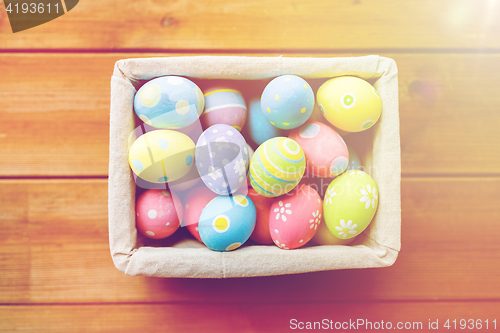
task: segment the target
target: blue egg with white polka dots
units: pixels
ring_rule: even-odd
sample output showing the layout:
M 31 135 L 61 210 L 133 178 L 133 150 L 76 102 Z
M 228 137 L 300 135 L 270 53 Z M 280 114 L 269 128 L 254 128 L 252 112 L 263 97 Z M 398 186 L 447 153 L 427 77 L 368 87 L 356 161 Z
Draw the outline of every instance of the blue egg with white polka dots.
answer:
M 215 251 L 229 251 L 237 249 L 248 240 L 254 229 L 256 221 L 256 209 L 254 204 L 250 198 L 242 194 L 237 194 L 233 196 L 219 196 L 215 198 L 206 205 L 201 214 L 198 228 L 201 239 L 206 246 Z
M 134 108 L 137 115 L 143 122 L 156 128 L 167 129 L 177 129 L 186 127 L 198 120 L 204 108 L 204 99 L 203 94 L 199 87 L 191 81 L 185 78 L 177 76 L 162 76 L 149 81 L 141 87 L 134 97 Z
M 303 78 L 293 75 L 283 75 L 272 80 L 265 88 L 261 97 L 261 111 L 269 123 L 280 129 L 292 129 L 300 126 L 306 122 L 312 113 L 315 101 L 313 92 L 309 84 Z

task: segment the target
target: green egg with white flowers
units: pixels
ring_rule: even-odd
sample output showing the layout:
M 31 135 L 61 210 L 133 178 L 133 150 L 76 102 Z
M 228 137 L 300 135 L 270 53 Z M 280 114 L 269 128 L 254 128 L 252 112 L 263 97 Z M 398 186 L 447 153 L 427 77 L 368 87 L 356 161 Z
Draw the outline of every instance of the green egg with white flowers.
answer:
M 336 237 L 340 239 L 350 239 L 355 237 L 365 230 L 373 219 L 377 210 L 379 199 L 379 194 L 377 185 L 370 175 L 362 171 L 356 170 L 352 170 L 344 173 L 332 181 L 328 187 L 323 202 L 323 208 L 325 223 L 331 233 Z

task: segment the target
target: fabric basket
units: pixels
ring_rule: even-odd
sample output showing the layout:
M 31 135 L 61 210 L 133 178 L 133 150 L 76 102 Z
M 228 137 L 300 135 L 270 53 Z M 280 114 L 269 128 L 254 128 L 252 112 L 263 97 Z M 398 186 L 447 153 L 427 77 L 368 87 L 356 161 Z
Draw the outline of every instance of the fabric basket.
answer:
M 373 55 L 361 57 L 317 58 L 295 57 L 198 56 L 129 59 L 117 61 L 111 81 L 109 192 L 108 202 L 110 251 L 115 265 L 124 274 L 163 277 L 211 278 L 266 276 L 341 269 L 380 267 L 390 266 L 395 262 L 400 248 L 401 210 L 400 182 L 401 176 L 397 67 L 393 59 Z M 138 235 L 135 225 L 135 183 L 128 161 L 129 134 L 135 129 L 133 104 L 134 96 L 141 81 L 165 75 L 176 75 L 197 79 L 218 79 L 259 80 L 272 78 L 283 74 L 293 74 L 308 79 L 326 79 L 338 76 L 351 75 L 365 79 L 372 83 L 381 97 L 383 105 L 382 117 L 370 132 L 370 143 L 361 156 L 367 169 L 379 187 L 380 200 L 378 210 L 372 223 L 356 240 L 352 245 L 310 246 L 294 250 L 283 250 L 273 245 L 251 245 L 229 252 L 214 252 L 193 239 L 184 238 L 176 240 L 171 246 L 159 247 L 145 246 L 138 241 Z

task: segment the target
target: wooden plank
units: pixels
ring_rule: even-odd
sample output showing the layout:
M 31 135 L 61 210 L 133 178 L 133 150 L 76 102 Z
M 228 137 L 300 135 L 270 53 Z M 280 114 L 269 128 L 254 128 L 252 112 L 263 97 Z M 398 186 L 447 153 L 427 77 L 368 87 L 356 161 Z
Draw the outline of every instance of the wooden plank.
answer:
M 282 0 L 272 1 L 256 0 L 248 2 L 227 0 L 202 3 L 193 0 L 162 3 L 150 3 L 138 5 L 131 2 L 117 5 L 111 0 L 80 2 L 73 10 L 56 20 L 17 34 L 12 34 L 5 10 L 0 13 L 0 49 L 33 49 L 148 50 L 190 49 L 213 50 L 229 49 L 234 50 L 342 50 L 365 49 L 500 49 L 500 42 L 497 37 L 500 30 L 500 5 L 497 0 L 455 1 L 414 0 L 402 2 L 396 0 L 332 1 L 324 0 L 311 2 L 306 0 L 292 1 Z
M 141 332 L 147 327 L 147 331 L 192 332 L 282 332 L 290 330 L 343 330 L 358 330 L 364 332 L 376 332 L 394 329 L 413 331 L 432 331 L 431 328 L 437 328 L 441 331 L 454 331 L 462 329 L 481 331 L 496 331 L 499 327 L 498 302 L 435 302 L 341 303 L 294 303 L 284 304 L 251 304 L 243 303 L 221 304 L 123 304 L 82 305 L 66 306 L 62 305 L 0 306 L 0 331 L 5 332 L 60 332 L 64 331 L 79 332 Z
M 440 300 L 500 300 L 500 270 L 497 264 L 500 257 L 500 209 L 496 200 L 500 195 L 500 178 L 428 178 L 424 179 L 403 179 L 402 186 L 403 233 L 401 254 L 394 266 L 388 268 L 321 272 L 297 275 L 241 279 L 212 280 L 168 279 L 125 276 L 114 267 L 109 252 L 107 233 L 106 180 L 0 180 L 1 235 L 9 234 L 18 220 L 28 236 L 19 238 L 0 239 L 0 253 L 4 253 L 6 246 L 13 253 L 27 251 L 26 256 L 17 261 L 0 261 L 0 271 L 5 278 L 0 279 L 0 303 L 61 303 L 106 302 L 224 302 L 347 301 Z M 16 198 L 5 204 L 7 198 Z M 30 278 L 17 279 L 17 275 Z
M 0 176 L 106 176 L 108 169 L 109 111 L 109 83 L 114 63 L 121 58 L 154 55 L 139 54 L 4 54 L 0 56 L 0 72 L 3 78 L 0 83 Z M 500 174 L 500 130 L 500 115 L 497 110 L 500 100 L 500 95 L 496 92 L 497 81 L 490 73 L 500 71 L 500 55 L 494 54 L 385 54 L 397 61 L 399 73 L 402 162 L 403 175 L 447 174 L 478 174 L 487 175 Z M 321 56 L 339 56 L 333 54 Z

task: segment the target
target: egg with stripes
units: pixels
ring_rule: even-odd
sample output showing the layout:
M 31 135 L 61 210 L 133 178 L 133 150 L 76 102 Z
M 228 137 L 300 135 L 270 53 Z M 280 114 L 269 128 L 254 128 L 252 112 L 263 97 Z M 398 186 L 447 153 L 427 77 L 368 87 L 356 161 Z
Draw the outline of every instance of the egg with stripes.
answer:
M 219 196 L 210 201 L 204 209 L 201 214 L 198 228 L 201 239 L 206 246 L 215 251 L 229 251 L 237 249 L 247 241 L 251 235 L 254 229 L 256 220 L 256 212 L 255 207 L 251 199 L 244 195 L 240 194 L 230 196 Z
M 134 98 L 134 109 L 138 117 L 145 123 L 156 128 L 165 129 L 177 129 L 186 127 L 198 120 L 204 108 L 204 99 L 203 94 L 198 86 L 190 80 L 179 76 L 164 76 L 150 80 L 139 89 Z
M 289 138 L 293 139 L 303 148 L 307 161 L 307 174 L 325 178 L 337 176 L 342 173 L 347 169 L 349 161 L 348 149 L 344 141 L 334 129 L 327 125 L 316 121 L 308 122 L 290 133 Z
M 308 243 L 317 231 L 321 221 L 322 211 L 322 202 L 318 193 L 311 187 L 302 184 L 288 194 L 275 199 L 271 207 L 269 219 L 269 227 L 271 236 L 275 245 L 283 249 L 293 249 L 298 248 Z
M 176 195 L 167 190 L 151 189 L 143 192 L 138 198 L 136 204 L 136 225 L 139 232 L 148 238 L 157 239 L 165 238 L 173 234 L 179 227 L 183 217 L 183 211 L 182 204 Z
M 329 186 L 325 195 L 323 203 L 323 207 L 325 223 L 332 234 L 336 237 L 342 239 L 350 239 L 357 236 L 367 228 L 375 215 L 378 206 L 379 198 L 379 193 L 377 185 L 370 175 L 360 170 L 354 170 L 346 172 L 333 180 Z
M 277 137 L 268 140 L 258 147 L 253 156 L 250 163 L 250 171 L 249 173 L 251 185 L 259 194 L 268 197 L 274 197 L 282 195 L 290 191 L 297 186 L 305 172 L 305 156 L 303 150 L 297 142 L 289 138 L 283 137 Z
M 272 80 L 265 88 L 261 97 L 261 111 L 270 124 L 281 129 L 293 129 L 305 123 L 311 115 L 314 107 L 315 101 L 314 94 L 310 86 L 305 80 L 298 76 L 294 75 L 283 75 Z
M 195 148 L 194 142 L 187 135 L 171 130 L 156 130 L 143 134 L 134 141 L 129 150 L 129 163 L 131 168 L 135 175 L 147 182 L 154 183 L 164 183 L 177 180 L 183 177 L 189 173 L 194 164 Z
M 233 127 L 240 131 L 243 127 L 247 118 L 247 108 L 245 100 L 241 93 L 237 90 L 229 88 L 214 88 L 206 90 L 204 95 L 205 101 L 205 108 L 200 119 L 204 129 L 216 124 L 225 124 Z
M 382 110 L 382 101 L 379 94 L 371 84 L 361 78 L 350 76 L 343 76 L 330 79 L 321 85 L 317 92 L 317 101 L 324 117 L 333 125 L 339 129 L 349 132 L 358 132 L 366 130 L 372 127 L 379 120 Z
M 236 192 L 242 185 L 246 183 L 246 175 L 248 167 L 248 161 L 249 151 L 245 139 L 237 129 L 225 124 L 216 124 L 205 130 L 198 140 L 196 147 L 196 167 L 202 180 L 208 188 L 220 195 L 228 195 Z

